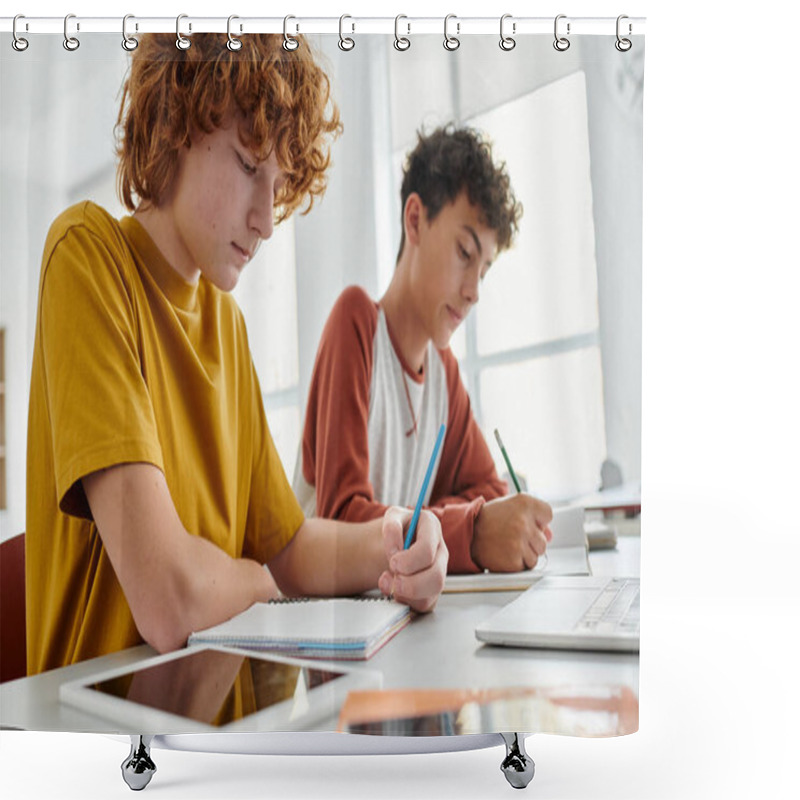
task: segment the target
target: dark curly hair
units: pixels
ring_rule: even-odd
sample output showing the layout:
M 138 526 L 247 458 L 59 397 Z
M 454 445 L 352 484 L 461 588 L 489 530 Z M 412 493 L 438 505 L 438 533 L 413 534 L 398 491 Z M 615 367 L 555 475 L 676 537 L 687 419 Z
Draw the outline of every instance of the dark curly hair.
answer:
M 276 223 L 285 219 L 306 200 L 306 213 L 326 188 L 326 171 L 330 162 L 329 139 L 342 131 L 338 111 L 331 99 L 329 78 L 314 59 L 305 39 L 298 35 L 301 47 L 288 53 L 282 46 L 282 35 L 252 34 L 241 38 L 242 48 L 235 53 L 226 49 L 226 35 L 201 33 L 192 37 L 189 49 L 178 50 L 173 34 L 146 34 L 132 56 L 130 75 L 125 83 L 117 123 L 119 160 L 117 174 L 119 195 L 127 208 L 134 211 L 138 200 L 161 205 L 176 175 L 180 148 L 191 145 L 190 134 L 194 129 L 209 133 L 221 126 L 231 113 L 239 119 L 239 138 L 260 158 L 267 158 L 273 149 L 287 180 L 276 200 Z
M 496 166 L 493 160 L 491 142 L 477 131 L 467 127 L 460 128 L 451 124 L 438 128 L 429 134 L 419 131 L 416 147 L 407 155 L 401 190 L 401 207 L 404 211 L 409 194 L 416 192 L 424 204 L 429 220 L 433 221 L 446 204 L 454 202 L 462 191 L 466 191 L 470 203 L 480 209 L 486 225 L 496 233 L 498 252 L 508 249 L 512 244 L 517 232 L 523 206 L 515 198 L 504 162 Z M 401 213 L 401 238 L 398 260 L 403 251 L 405 236 Z

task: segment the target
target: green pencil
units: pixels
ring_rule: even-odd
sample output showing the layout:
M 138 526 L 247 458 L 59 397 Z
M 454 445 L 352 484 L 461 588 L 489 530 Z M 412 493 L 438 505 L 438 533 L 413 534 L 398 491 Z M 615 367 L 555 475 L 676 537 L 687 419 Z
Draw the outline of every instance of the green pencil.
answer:
M 518 493 L 522 491 L 518 480 L 500 436 L 499 431 L 495 428 L 494 433 L 499 446 L 512 479 Z
M 508 469 L 517 491 L 517 493 L 521 493 L 521 488 L 518 480 L 504 446 L 498 430 L 495 428 L 494 433 Z M 547 552 L 543 553 L 544 561 L 542 562 L 537 561 L 537 566 L 541 566 L 543 571 L 546 568 L 549 562 L 549 556 Z

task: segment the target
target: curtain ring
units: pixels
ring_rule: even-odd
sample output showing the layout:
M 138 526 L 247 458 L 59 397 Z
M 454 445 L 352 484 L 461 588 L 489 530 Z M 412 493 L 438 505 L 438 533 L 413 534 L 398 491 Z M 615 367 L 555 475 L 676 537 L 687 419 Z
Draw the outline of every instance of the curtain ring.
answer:
M 228 39 L 226 46 L 229 51 L 234 52 L 241 50 L 242 46 L 242 41 L 238 38 L 232 35 L 231 30 L 231 22 L 239 17 L 235 15 L 231 15 L 228 19 L 227 26 L 227 35 Z
M 127 34 L 127 21 L 134 18 L 134 15 L 130 14 L 126 14 L 123 18 L 122 29 L 122 40 L 121 45 L 123 49 L 129 52 L 133 51 L 138 47 L 139 43 L 137 39 Z
M 410 39 L 406 37 L 399 37 L 399 21 L 402 19 L 407 19 L 406 15 L 402 14 L 395 17 L 394 36 L 395 34 L 394 46 L 397 51 L 405 51 L 409 49 L 411 45 Z M 408 34 L 410 34 L 410 23 L 407 22 Z
M 75 18 L 75 14 L 66 14 L 64 21 L 64 36 L 63 47 L 70 52 L 74 52 L 80 45 L 80 41 L 75 37 L 68 36 L 68 22 L 70 18 Z
M 188 18 L 188 14 L 179 14 L 176 20 L 176 47 L 182 51 L 188 50 L 191 45 L 191 41 L 180 33 L 180 23 L 182 19 Z M 191 24 L 190 29 L 191 31 Z
M 558 24 L 560 19 L 567 19 L 566 15 L 560 14 L 555 17 L 554 28 L 554 34 L 555 40 L 553 44 L 554 48 L 560 52 L 563 52 L 569 49 L 571 42 L 565 37 L 560 37 L 558 31 Z M 567 36 L 570 32 L 570 24 L 568 21 L 567 26 Z
M 288 21 L 296 19 L 296 17 L 288 15 L 284 18 L 283 33 L 284 37 L 283 48 L 287 51 L 295 51 L 299 46 L 299 41 L 288 34 Z
M 617 18 L 616 25 L 616 37 L 615 48 L 621 52 L 626 52 L 631 49 L 632 43 L 630 39 L 621 37 L 620 32 L 620 24 L 623 19 L 628 19 L 628 15 L 621 15 Z M 628 33 L 631 34 L 632 30 L 630 22 L 628 25 Z
M 355 42 L 353 38 L 343 36 L 343 23 L 345 19 L 352 19 L 351 15 L 345 14 L 339 18 L 339 39 L 338 46 L 343 51 L 349 51 L 353 49 L 355 45 Z M 355 24 L 352 22 L 352 32 L 355 32 Z
M 19 19 L 25 19 L 25 15 L 18 14 L 13 18 L 12 32 L 13 36 L 12 45 L 15 51 L 20 52 L 26 50 L 29 45 L 28 40 L 18 35 L 17 30 L 17 23 Z
M 504 36 L 504 23 L 506 19 L 512 18 L 512 14 L 505 14 L 501 17 L 500 24 L 500 36 L 499 47 L 506 52 L 513 50 L 516 46 L 516 42 L 514 38 L 509 36 Z M 512 23 L 512 32 L 515 33 L 515 23 Z
M 444 38 L 443 45 L 445 49 L 451 52 L 457 50 L 460 46 L 460 40 L 456 37 L 449 36 L 448 31 L 448 23 L 450 19 L 458 18 L 455 14 L 449 14 L 445 17 L 444 26 Z M 458 33 L 460 29 L 460 25 L 458 22 L 456 32 Z

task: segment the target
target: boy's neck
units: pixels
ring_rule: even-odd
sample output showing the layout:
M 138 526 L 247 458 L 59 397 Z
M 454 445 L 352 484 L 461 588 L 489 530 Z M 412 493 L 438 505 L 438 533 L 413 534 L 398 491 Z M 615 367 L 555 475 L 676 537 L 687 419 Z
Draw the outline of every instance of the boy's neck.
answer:
M 421 321 L 417 317 L 407 277 L 409 272 L 404 253 L 396 267 L 388 289 L 380 300 L 394 344 L 405 363 L 414 371 L 420 373 L 423 369 L 425 354 L 430 340 Z
M 179 250 L 174 244 L 176 239 L 174 231 L 167 216 L 162 210 L 151 205 L 142 205 L 135 211 L 133 215 L 143 227 L 174 271 L 190 284 L 196 284 L 200 276 L 200 270 L 182 263 L 179 257 Z

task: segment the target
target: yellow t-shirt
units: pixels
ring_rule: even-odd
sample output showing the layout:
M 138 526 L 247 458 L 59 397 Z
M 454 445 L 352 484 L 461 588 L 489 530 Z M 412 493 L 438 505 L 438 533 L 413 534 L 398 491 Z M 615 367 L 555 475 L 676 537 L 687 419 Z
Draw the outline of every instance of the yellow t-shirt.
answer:
M 212 541 L 232 557 L 248 556 L 265 563 L 284 548 L 300 526 L 304 517 L 289 485 L 269 432 L 242 316 L 233 298 L 202 279 L 189 285 L 169 265 L 139 222 L 130 216 L 118 221 L 89 201 L 66 210 L 52 225 L 45 246 L 40 282 L 29 412 L 27 482 L 26 560 L 27 653 L 30 674 L 142 643 L 123 593 L 92 519 L 80 479 L 94 471 L 121 463 L 148 462 L 162 469 L 181 521 L 188 531 Z

